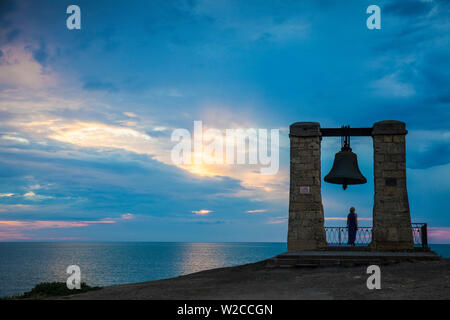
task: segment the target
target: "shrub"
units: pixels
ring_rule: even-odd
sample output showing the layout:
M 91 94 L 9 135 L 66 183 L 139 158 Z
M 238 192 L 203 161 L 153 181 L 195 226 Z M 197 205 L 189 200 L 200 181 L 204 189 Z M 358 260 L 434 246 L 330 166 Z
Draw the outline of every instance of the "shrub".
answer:
M 68 295 L 82 293 L 94 290 L 100 289 L 102 287 L 94 287 L 90 286 L 83 282 L 81 284 L 81 288 L 72 290 L 68 289 L 66 283 L 62 282 L 44 282 L 38 284 L 33 288 L 29 291 L 22 294 L 18 296 L 10 297 L 10 299 L 43 299 L 48 298 Z

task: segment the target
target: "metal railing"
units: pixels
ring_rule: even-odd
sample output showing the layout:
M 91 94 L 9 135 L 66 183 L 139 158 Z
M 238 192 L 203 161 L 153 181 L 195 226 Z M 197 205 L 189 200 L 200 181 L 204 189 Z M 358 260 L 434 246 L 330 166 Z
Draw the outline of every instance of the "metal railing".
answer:
M 348 232 L 347 227 L 325 227 L 326 239 L 329 245 L 347 245 L 348 241 Z M 427 234 L 427 223 L 412 223 L 412 229 L 414 244 L 415 246 L 428 247 Z M 359 227 L 356 233 L 355 245 L 360 246 L 366 246 L 370 244 L 372 240 L 372 227 Z
M 333 245 L 347 245 L 348 239 L 348 227 L 325 227 L 326 237 L 328 244 Z M 367 245 L 371 243 L 372 237 L 372 227 L 359 227 L 357 230 L 355 244 L 358 245 Z
M 427 223 L 412 223 L 412 229 L 413 233 L 414 245 L 425 247 L 425 248 L 428 247 L 427 227 Z

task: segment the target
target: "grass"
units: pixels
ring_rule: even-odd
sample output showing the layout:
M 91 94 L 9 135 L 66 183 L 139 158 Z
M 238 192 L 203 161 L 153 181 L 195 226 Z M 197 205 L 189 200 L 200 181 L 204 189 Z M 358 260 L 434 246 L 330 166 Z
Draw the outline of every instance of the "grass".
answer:
M 13 299 L 45 299 L 62 296 L 87 292 L 89 291 L 101 289 L 101 287 L 94 287 L 90 286 L 83 282 L 81 284 L 81 288 L 72 290 L 68 289 L 66 283 L 62 282 L 44 282 L 38 284 L 33 288 L 29 291 L 24 293 L 21 295 L 3 298 L 4 300 Z

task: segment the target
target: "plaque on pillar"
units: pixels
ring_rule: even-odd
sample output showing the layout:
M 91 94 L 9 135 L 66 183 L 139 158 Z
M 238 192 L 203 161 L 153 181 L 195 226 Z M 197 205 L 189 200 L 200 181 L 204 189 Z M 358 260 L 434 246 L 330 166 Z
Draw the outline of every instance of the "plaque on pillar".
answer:
M 300 189 L 300 193 L 303 194 L 310 194 L 310 187 L 308 186 L 301 186 Z

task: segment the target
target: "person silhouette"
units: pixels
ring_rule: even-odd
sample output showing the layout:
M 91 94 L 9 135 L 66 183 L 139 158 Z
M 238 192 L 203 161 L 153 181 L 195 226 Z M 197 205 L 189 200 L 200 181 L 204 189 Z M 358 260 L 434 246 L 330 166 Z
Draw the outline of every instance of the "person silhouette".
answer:
M 355 208 L 351 206 L 350 211 L 350 212 L 347 217 L 348 238 L 348 245 L 355 246 L 356 234 L 358 228 L 357 215 L 355 212 Z

